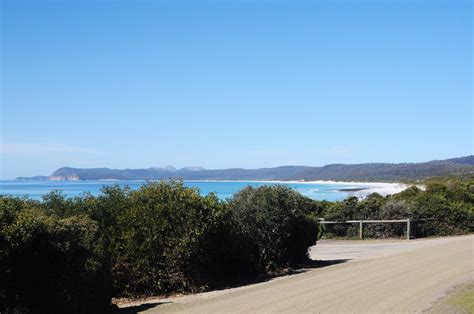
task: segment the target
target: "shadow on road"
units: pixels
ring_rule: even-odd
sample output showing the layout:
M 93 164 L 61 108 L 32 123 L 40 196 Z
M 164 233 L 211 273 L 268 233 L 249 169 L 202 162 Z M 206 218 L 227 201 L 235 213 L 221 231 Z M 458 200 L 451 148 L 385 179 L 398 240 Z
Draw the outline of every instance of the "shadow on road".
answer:
M 155 302 L 151 303 L 147 303 L 139 305 L 124 308 L 120 308 L 114 313 L 125 314 L 134 314 L 139 313 L 162 304 L 173 303 L 171 302 Z
M 229 283 L 220 283 L 210 287 L 208 291 L 213 291 L 224 290 L 234 288 L 265 282 L 278 277 L 295 275 L 313 270 L 314 269 L 321 268 L 344 263 L 351 260 L 349 259 L 336 259 L 334 260 L 309 260 L 303 263 L 284 270 L 280 272 L 255 278 L 240 278 Z M 174 302 L 153 302 L 119 309 L 116 313 L 125 314 L 136 314 L 164 304 L 172 303 Z
M 349 261 L 352 259 L 337 259 L 333 260 L 311 260 L 302 264 L 295 268 L 290 269 L 286 275 L 290 275 L 294 274 L 303 273 L 313 269 L 325 267 L 344 263 Z
M 352 259 L 335 259 L 333 260 L 311 260 L 308 262 L 302 265 L 303 267 L 306 266 L 309 268 L 318 268 L 330 266 L 339 264 L 347 262 L 351 260 Z
M 301 273 L 307 272 L 317 268 L 320 268 L 343 263 L 351 260 L 349 259 L 337 259 L 333 260 L 309 260 L 303 263 L 295 265 L 291 267 L 278 272 L 262 275 L 257 276 L 259 277 L 239 277 L 229 281 L 225 282 L 215 283 L 214 285 L 210 286 L 208 291 L 222 290 L 255 284 L 268 281 L 279 277 L 295 275 Z

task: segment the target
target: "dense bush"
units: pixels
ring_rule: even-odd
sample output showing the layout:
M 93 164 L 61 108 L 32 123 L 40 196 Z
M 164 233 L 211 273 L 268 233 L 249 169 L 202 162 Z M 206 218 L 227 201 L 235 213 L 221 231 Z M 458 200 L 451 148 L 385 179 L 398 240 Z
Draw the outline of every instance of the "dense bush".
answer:
M 405 219 L 410 218 L 412 222 L 412 235 L 416 236 L 451 235 L 474 232 L 474 178 L 440 178 L 426 181 L 423 189 L 413 186 L 400 193 L 385 197 L 375 193 L 362 200 L 352 197 L 340 202 L 328 203 L 322 210 L 321 215 L 327 220 L 339 221 L 373 219 Z M 395 224 L 385 225 L 364 225 L 366 236 L 403 236 L 400 226 Z M 351 237 L 358 235 L 351 226 L 341 224 L 329 227 L 327 235 L 332 236 L 342 236 L 346 234 Z
M 197 190 L 189 188 L 185 188 L 181 182 L 169 182 L 151 183 L 138 190 L 129 192 L 127 204 L 121 212 L 118 221 L 120 228 L 120 232 L 117 240 L 122 244 L 115 248 L 113 253 L 115 265 L 114 270 L 118 292 L 128 294 L 148 294 L 187 290 L 193 278 L 189 278 L 188 274 L 193 262 L 194 253 L 200 248 L 200 242 L 212 223 L 218 218 L 217 214 L 221 206 L 215 195 L 200 196 Z
M 136 191 L 128 192 L 128 202 L 122 213 L 123 218 L 118 220 L 122 230 L 119 237 L 122 246 L 114 252 L 114 276 L 118 293 L 126 294 L 150 294 L 197 289 L 203 286 L 242 277 L 265 273 L 290 264 L 303 261 L 307 256 L 308 247 L 316 243 L 317 233 L 317 221 L 307 215 L 311 212 L 304 207 L 312 206 L 312 202 L 290 189 L 279 186 L 245 189 L 236 195 L 227 203 L 220 202 L 215 195 L 200 196 L 197 190 L 183 187 L 182 182 L 151 183 Z
M 99 232 L 97 223 L 84 215 L 80 215 L 68 218 L 61 218 L 40 208 L 29 208 L 28 204 L 20 200 L 0 198 L 0 265 L 2 270 L 0 274 L 0 304 L 6 309 L 15 309 L 19 311 L 30 309 L 38 313 L 87 313 L 97 311 L 105 312 L 109 309 L 112 292 L 110 269 L 110 262 L 105 243 Z
M 317 222 L 311 213 L 315 211 L 314 202 L 289 189 L 278 186 L 244 190 L 227 202 L 220 201 L 215 195 L 200 196 L 198 190 L 184 187 L 182 181 L 168 181 L 156 183 L 148 183 L 137 190 L 115 187 L 104 188 L 103 193 L 96 197 L 87 194 L 69 199 L 59 192 L 51 192 L 40 202 L 27 199 L 0 197 L 0 302 L 4 308 L 45 313 L 73 313 L 106 312 L 112 296 L 137 296 L 199 290 L 209 286 L 264 274 L 304 261 L 309 247 L 315 243 L 317 236 Z
M 285 186 L 263 186 L 258 188 L 248 187 L 237 193 L 229 202 L 229 206 L 236 219 L 241 238 L 247 242 L 242 253 L 247 255 L 247 260 L 251 261 L 255 272 L 272 270 L 282 266 L 305 261 L 308 257 L 308 247 L 316 243 L 318 232 L 318 226 L 316 217 L 308 215 L 313 207 L 312 203 L 298 193 Z
M 340 202 L 313 201 L 284 186 L 247 187 L 226 201 L 220 201 L 215 195 L 201 196 L 197 190 L 185 187 L 181 181 L 149 183 L 134 191 L 129 188 L 106 187 L 98 197 L 87 194 L 69 199 L 59 192 L 50 193 L 41 201 L 0 196 L 0 311 L 10 310 L 45 313 L 74 313 L 107 312 L 111 296 L 136 296 L 198 290 L 211 286 L 273 273 L 306 261 L 309 247 L 316 242 L 319 230 L 316 217 L 338 221 L 368 219 L 397 219 L 410 218 L 418 236 L 461 234 L 474 231 L 474 179 L 455 179 L 427 181 L 424 189 L 413 187 L 395 195 L 384 197 L 375 193 L 362 200 L 352 197 Z M 364 229 L 364 236 L 392 234 L 399 237 L 400 230 L 392 226 L 372 226 Z M 334 225 L 333 236 L 358 236 L 358 226 L 348 226 Z

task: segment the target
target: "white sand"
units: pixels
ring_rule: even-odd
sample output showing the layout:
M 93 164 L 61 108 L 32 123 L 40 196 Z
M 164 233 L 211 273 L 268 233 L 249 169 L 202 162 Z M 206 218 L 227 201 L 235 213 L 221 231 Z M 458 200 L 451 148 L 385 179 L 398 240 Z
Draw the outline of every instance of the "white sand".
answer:
M 371 182 L 343 181 L 320 180 L 310 181 L 304 181 L 292 180 L 288 181 L 278 180 L 185 180 L 185 182 L 253 182 L 275 184 L 323 184 L 338 185 L 345 186 L 343 188 L 366 188 L 360 191 L 348 192 L 348 194 L 361 198 L 363 198 L 373 193 L 378 193 L 384 196 L 398 193 L 410 187 L 410 185 L 399 183 Z M 419 186 L 419 188 L 424 188 Z
M 348 182 L 340 181 L 323 181 L 320 180 L 316 181 L 308 181 L 302 182 L 294 181 L 294 183 L 322 184 L 342 185 L 346 186 L 349 185 L 353 185 L 353 188 L 367 188 L 364 190 L 352 192 L 349 192 L 349 194 L 362 198 L 363 198 L 370 194 L 374 193 L 378 193 L 384 196 L 398 193 L 408 188 L 410 186 L 405 184 L 399 183 L 394 183 L 372 182 L 356 182 L 352 181 Z

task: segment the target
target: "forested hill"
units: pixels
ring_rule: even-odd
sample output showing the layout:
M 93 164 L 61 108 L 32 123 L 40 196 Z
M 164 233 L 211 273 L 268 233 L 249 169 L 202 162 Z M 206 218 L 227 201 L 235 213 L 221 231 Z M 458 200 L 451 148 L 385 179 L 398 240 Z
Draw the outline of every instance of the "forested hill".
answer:
M 383 163 L 351 164 L 333 164 L 322 167 L 314 167 L 301 172 L 289 178 L 308 181 L 313 180 L 357 181 L 380 181 L 395 182 L 422 179 L 438 176 L 466 174 L 474 173 L 474 156 L 465 157 L 438 161 L 434 161 L 419 163 L 403 163 L 397 164 Z
M 170 166 L 161 168 L 133 169 L 127 169 L 91 168 L 85 169 L 65 167 L 59 169 L 54 172 L 48 177 L 42 177 L 48 180 L 104 180 L 108 179 L 115 180 L 139 180 L 148 179 L 152 180 L 167 179 L 172 177 L 176 178 L 180 177 L 189 180 L 283 180 L 306 170 L 311 169 L 311 167 L 301 166 L 285 166 L 272 168 L 250 169 L 245 169 L 237 168 L 217 170 L 208 170 L 196 167 L 188 167 L 177 170 Z M 35 179 L 34 178 L 17 178 L 20 179 Z
M 436 176 L 470 174 L 474 173 L 474 155 L 464 157 L 418 163 L 401 163 L 397 164 L 385 163 L 345 164 L 332 164 L 321 167 L 295 166 L 286 166 L 271 168 L 249 169 L 236 168 L 212 170 L 196 167 L 190 167 L 179 169 L 169 166 L 160 168 L 134 169 L 84 168 L 76 168 L 64 167 L 57 170 L 50 176 L 37 176 L 29 178 L 21 177 L 16 179 L 23 180 L 138 180 L 146 179 L 155 180 L 181 177 L 186 180 L 302 180 L 306 181 L 319 180 L 354 181 L 376 181 L 395 182 L 429 178 Z

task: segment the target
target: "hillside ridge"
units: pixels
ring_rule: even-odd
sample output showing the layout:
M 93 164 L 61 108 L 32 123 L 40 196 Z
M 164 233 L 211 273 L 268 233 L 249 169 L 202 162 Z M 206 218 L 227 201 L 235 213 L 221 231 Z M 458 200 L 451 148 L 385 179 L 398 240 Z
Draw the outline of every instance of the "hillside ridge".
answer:
M 186 180 L 287 180 L 308 181 L 323 180 L 346 181 L 372 181 L 395 182 L 424 179 L 436 176 L 474 174 L 474 155 L 462 157 L 415 163 L 376 163 L 346 164 L 336 163 L 319 167 L 303 166 L 284 166 L 268 168 L 250 169 L 239 168 L 217 169 L 205 169 L 201 167 L 186 167 L 178 169 L 171 166 L 161 167 L 153 167 L 145 169 L 123 169 L 99 168 L 81 168 L 63 167 L 56 170 L 49 176 L 18 177 L 17 180 L 103 180 L 156 180 L 174 178 L 182 178 Z

